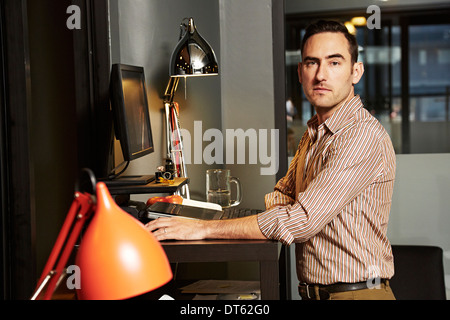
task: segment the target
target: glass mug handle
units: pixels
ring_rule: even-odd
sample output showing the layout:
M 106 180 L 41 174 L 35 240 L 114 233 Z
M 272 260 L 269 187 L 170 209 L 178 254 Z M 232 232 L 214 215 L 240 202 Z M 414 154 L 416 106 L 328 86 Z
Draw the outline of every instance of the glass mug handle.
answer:
M 238 178 L 234 177 L 230 177 L 229 180 L 230 183 L 235 183 L 236 185 L 236 200 L 231 200 L 230 203 L 230 207 L 232 207 L 236 206 L 240 204 L 242 200 L 242 193 L 241 184 Z

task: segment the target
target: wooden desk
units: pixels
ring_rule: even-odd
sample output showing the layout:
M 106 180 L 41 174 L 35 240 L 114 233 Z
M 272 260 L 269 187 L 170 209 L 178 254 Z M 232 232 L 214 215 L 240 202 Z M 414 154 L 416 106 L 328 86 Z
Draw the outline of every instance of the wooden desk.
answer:
M 171 263 L 198 262 L 217 262 L 240 261 L 257 261 L 260 265 L 260 278 L 261 300 L 280 300 L 279 281 L 279 258 L 280 246 L 278 242 L 267 240 L 205 240 L 203 241 L 165 241 L 161 243 L 165 251 L 168 258 Z

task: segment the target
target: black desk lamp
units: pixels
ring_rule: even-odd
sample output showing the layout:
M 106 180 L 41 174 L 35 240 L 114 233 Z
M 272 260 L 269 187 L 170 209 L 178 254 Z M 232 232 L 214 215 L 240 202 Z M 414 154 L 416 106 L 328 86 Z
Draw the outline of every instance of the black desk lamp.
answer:
M 195 26 L 193 18 L 184 18 L 180 25 L 180 39 L 172 54 L 169 69 L 170 78 L 164 95 L 164 99 L 166 130 L 167 157 L 172 160 L 178 177 L 187 177 L 186 167 L 180 130 L 178 104 L 172 100 L 177 89 L 180 77 L 204 76 L 209 75 L 218 75 L 218 63 L 214 52 L 210 45 L 200 36 Z M 182 190 L 187 198 L 190 198 L 188 186 L 184 186 Z

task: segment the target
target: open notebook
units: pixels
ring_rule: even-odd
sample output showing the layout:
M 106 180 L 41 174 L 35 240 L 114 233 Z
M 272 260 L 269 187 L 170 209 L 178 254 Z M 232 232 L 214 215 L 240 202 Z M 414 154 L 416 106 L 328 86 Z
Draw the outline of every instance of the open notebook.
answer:
M 147 208 L 147 218 L 152 220 L 163 217 L 181 217 L 193 219 L 212 220 L 218 220 L 240 218 L 258 214 L 263 210 L 240 208 L 235 207 L 231 208 L 226 208 L 220 211 L 220 205 L 217 210 L 216 207 L 206 207 L 192 206 L 181 204 L 176 204 L 164 202 L 158 202 Z
M 187 218 L 207 220 L 221 219 L 223 215 L 223 211 L 210 208 L 191 206 L 181 204 L 177 204 L 165 202 L 156 202 L 147 209 L 147 217 L 150 219 L 155 219 L 163 217 L 173 217 L 175 216 Z

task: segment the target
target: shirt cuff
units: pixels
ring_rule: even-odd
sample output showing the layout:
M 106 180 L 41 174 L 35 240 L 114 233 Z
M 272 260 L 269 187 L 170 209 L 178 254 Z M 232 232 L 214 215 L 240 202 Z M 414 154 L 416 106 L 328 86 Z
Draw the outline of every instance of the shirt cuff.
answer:
M 275 191 L 273 192 L 265 195 L 265 205 L 267 210 L 271 209 L 275 207 L 288 205 L 293 203 L 295 200 L 279 191 Z
M 286 207 L 282 206 L 278 206 L 263 212 L 259 214 L 257 219 L 259 227 L 261 231 L 266 238 L 279 241 L 286 245 L 290 245 L 294 242 L 294 238 L 290 231 L 286 227 L 284 222 L 287 217 Z

